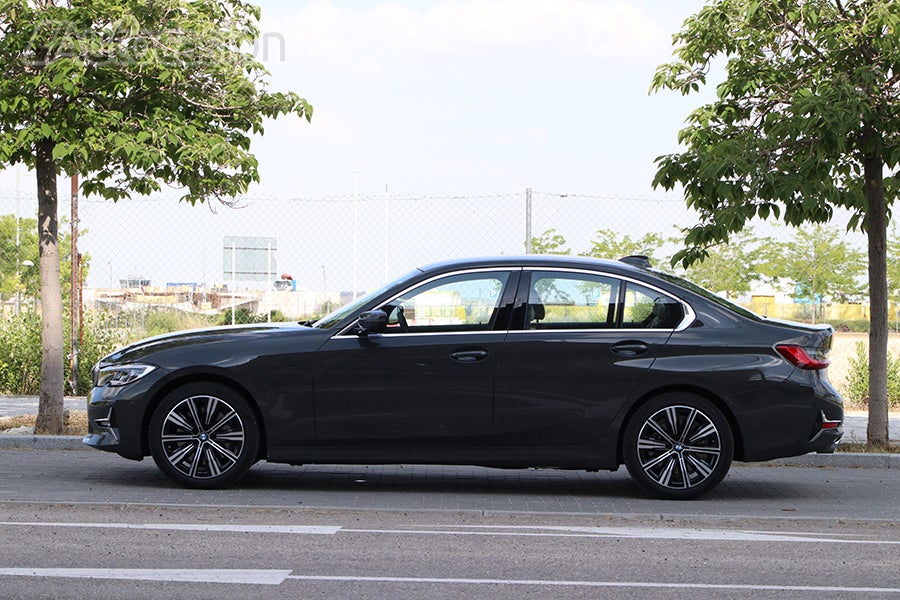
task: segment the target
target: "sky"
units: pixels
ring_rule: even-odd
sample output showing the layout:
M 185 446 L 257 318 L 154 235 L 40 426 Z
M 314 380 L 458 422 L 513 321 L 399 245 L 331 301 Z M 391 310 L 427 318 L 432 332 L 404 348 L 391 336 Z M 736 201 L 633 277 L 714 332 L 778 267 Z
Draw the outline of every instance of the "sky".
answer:
M 701 8 L 701 0 L 352 0 L 255 0 L 262 9 L 261 40 L 254 52 L 271 72 L 270 89 L 297 92 L 316 107 L 312 124 L 295 117 L 268 122 L 265 134 L 252 146 L 260 161 L 261 182 L 250 193 L 283 197 L 364 194 L 435 195 L 511 193 L 529 188 L 557 193 L 649 195 L 656 156 L 677 150 L 676 135 L 689 111 L 700 103 L 701 95 L 684 98 L 674 92 L 647 93 L 655 68 L 672 57 L 671 38 L 686 18 Z M 0 191 L 16 189 L 15 169 L 0 173 Z M 33 187 L 32 178 L 24 175 L 18 184 L 24 191 Z
M 262 8 L 261 37 L 254 53 L 270 72 L 269 89 L 298 92 L 316 108 L 311 124 L 294 116 L 266 122 L 265 135 L 255 138 L 252 149 L 259 159 L 261 182 L 249 191 L 250 198 L 300 199 L 369 197 L 508 197 L 532 188 L 544 198 L 584 195 L 603 197 L 657 198 L 665 192 L 651 189 L 655 157 L 678 151 L 677 135 L 689 113 L 707 99 L 712 90 L 686 97 L 671 91 L 648 93 L 656 67 L 672 58 L 672 36 L 704 3 L 700 0 L 254 0 Z M 91 269 L 90 285 L 137 274 L 159 281 L 218 281 L 223 236 L 279 236 L 281 263 L 316 287 L 327 269 L 329 281 L 348 289 L 352 280 L 364 288 L 418 264 L 429 254 L 411 239 L 408 253 L 398 252 L 397 232 L 387 227 L 387 211 L 371 205 L 360 218 L 359 233 L 379 233 L 378 241 L 350 242 L 349 204 L 321 209 L 340 213 L 330 218 L 345 238 L 324 231 L 319 239 L 297 235 L 310 220 L 274 214 L 261 204 L 254 218 L 220 218 L 218 228 L 195 226 L 176 238 L 193 240 L 202 251 L 172 243 L 172 219 L 159 212 L 156 217 L 132 216 L 121 206 L 91 219 L 91 206 L 83 202 L 83 224 L 90 232 L 83 244 L 103 269 Z M 0 171 L 1 213 L 35 210 L 33 175 L 14 168 Z M 494 253 L 521 252 L 523 234 L 517 230 L 503 244 L 490 233 L 482 235 Z M 435 256 L 448 257 L 477 251 L 453 236 L 433 250 Z M 618 222 L 657 231 L 672 227 L 672 219 L 651 226 L 626 211 Z M 68 181 L 60 181 L 60 211 L 67 211 Z M 161 247 L 134 247 L 134 240 L 169 240 Z M 590 236 L 600 221 L 582 218 L 583 236 Z M 447 220 L 445 215 L 418 214 L 413 207 L 411 219 Z M 536 221 L 534 235 L 562 222 L 554 216 L 546 225 Z M 186 212 L 183 218 L 189 227 L 199 214 Z M 362 260 L 367 253 L 377 257 L 368 269 Z M 207 267 L 201 272 L 196 266 L 200 251 Z M 11 198 L 21 197 L 23 206 L 13 209 Z M 419 238 L 440 235 L 429 231 Z M 175 190 L 163 194 L 177 199 Z
M 292 2 L 263 0 L 262 39 L 257 54 L 272 73 L 271 89 L 297 91 L 316 107 L 312 124 L 297 119 L 273 121 L 256 147 L 261 163 L 261 191 L 278 195 L 329 195 L 385 193 L 434 195 L 506 193 L 530 188 L 562 193 L 650 194 L 656 156 L 677 150 L 676 133 L 699 100 L 668 92 L 648 95 L 654 69 L 672 57 L 671 35 L 703 4 L 698 1 L 523 0 L 335 1 Z

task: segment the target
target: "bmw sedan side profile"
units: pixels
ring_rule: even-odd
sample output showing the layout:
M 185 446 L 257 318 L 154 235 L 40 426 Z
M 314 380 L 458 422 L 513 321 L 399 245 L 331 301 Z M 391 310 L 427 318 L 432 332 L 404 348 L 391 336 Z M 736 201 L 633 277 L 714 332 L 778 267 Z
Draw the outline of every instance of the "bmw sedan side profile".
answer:
M 312 323 L 239 326 L 179 332 L 138 342 L 105 357 L 93 368 L 94 387 L 88 399 L 89 431 L 84 444 L 138 461 L 149 455 L 171 480 L 191 488 L 221 488 L 235 483 L 258 461 L 298 464 L 458 464 L 505 468 L 545 467 L 587 470 L 614 470 L 624 463 L 633 479 L 650 494 L 669 499 L 691 499 L 709 492 L 724 478 L 733 461 L 760 461 L 812 452 L 833 453 L 842 435 L 843 402 L 826 377 L 833 328 L 764 319 L 680 278 L 652 269 L 643 256 L 614 261 L 567 257 L 531 256 L 449 261 L 418 269 Z

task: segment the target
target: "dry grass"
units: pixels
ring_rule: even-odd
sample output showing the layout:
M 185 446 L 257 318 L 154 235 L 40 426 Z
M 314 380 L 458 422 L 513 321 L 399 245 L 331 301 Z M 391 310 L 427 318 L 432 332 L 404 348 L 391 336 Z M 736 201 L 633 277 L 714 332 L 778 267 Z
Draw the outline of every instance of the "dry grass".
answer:
M 87 432 L 87 415 L 86 411 L 66 411 L 67 417 L 63 435 L 78 436 L 84 436 Z M 0 434 L 5 430 L 25 426 L 30 427 L 34 427 L 36 419 L 36 415 L 20 415 L 22 416 L 4 417 L 0 417 Z
M 837 452 L 849 452 L 853 453 L 868 452 L 877 453 L 900 454 L 900 443 L 892 442 L 887 447 L 879 447 L 877 446 L 869 449 L 865 443 L 855 443 L 843 442 L 837 447 Z

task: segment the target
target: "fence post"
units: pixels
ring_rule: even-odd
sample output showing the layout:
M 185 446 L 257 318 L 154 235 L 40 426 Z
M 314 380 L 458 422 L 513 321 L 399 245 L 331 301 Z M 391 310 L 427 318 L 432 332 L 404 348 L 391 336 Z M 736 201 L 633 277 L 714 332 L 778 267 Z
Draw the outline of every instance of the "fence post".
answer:
M 70 309 L 71 380 L 70 385 L 74 395 L 78 395 L 78 379 L 82 307 L 81 272 L 80 255 L 78 251 L 78 239 L 79 227 L 78 204 L 79 179 L 77 174 L 71 178 L 71 234 L 70 245 L 71 263 L 70 300 L 71 304 Z
M 526 210 L 525 233 L 525 254 L 532 254 L 532 188 L 526 188 Z

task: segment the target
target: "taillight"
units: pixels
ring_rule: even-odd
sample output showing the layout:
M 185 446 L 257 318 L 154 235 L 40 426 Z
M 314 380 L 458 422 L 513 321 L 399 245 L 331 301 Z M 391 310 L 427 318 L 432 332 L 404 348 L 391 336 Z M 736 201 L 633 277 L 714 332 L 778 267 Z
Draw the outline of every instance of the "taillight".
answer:
M 811 356 L 802 346 L 790 344 L 781 344 L 774 347 L 779 354 L 792 364 L 798 368 L 808 370 L 819 370 L 827 368 L 830 364 L 829 360 L 825 358 L 819 358 Z

